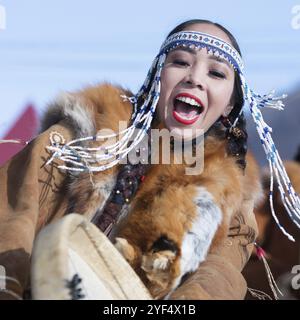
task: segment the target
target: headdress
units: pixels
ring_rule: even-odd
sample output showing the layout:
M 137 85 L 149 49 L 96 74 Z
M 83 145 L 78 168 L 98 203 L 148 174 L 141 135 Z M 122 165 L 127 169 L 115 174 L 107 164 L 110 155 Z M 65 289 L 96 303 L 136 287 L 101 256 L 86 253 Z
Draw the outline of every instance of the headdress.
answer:
M 183 31 L 170 35 L 163 43 L 158 54 L 155 58 L 144 83 L 137 94 L 133 97 L 128 98 L 134 107 L 130 127 L 114 135 L 120 137 L 115 144 L 109 146 L 96 148 L 88 148 L 77 145 L 81 142 L 106 138 L 111 136 L 94 136 L 77 139 L 62 145 L 54 143 L 47 148 L 53 152 L 52 158 L 47 162 L 49 163 L 57 156 L 67 164 L 59 167 L 66 170 L 79 171 L 102 171 L 115 165 L 125 158 L 130 151 L 136 148 L 146 135 L 151 125 L 160 95 L 161 85 L 161 72 L 168 53 L 181 45 L 195 49 L 200 49 L 204 48 L 210 53 L 228 61 L 240 77 L 245 103 L 248 105 L 268 161 L 271 175 L 269 198 L 273 217 L 281 230 L 289 239 L 294 241 L 293 237 L 280 225 L 273 208 L 273 178 L 276 178 L 282 201 L 292 221 L 300 228 L 300 199 L 291 184 L 278 152 L 271 136 L 272 128 L 265 123 L 261 112 L 261 108 L 268 107 L 283 110 L 284 105 L 281 100 L 286 96 L 275 97 L 273 92 L 266 95 L 259 95 L 250 88 L 245 78 L 243 61 L 237 50 L 228 43 L 218 38 L 205 33 L 190 31 Z M 238 116 L 233 124 L 237 124 Z M 100 149 L 106 152 L 99 153 Z

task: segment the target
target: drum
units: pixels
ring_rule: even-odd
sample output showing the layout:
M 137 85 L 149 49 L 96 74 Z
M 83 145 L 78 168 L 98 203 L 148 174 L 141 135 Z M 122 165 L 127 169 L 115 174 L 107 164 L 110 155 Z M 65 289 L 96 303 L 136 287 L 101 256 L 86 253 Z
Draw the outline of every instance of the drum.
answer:
M 31 276 L 32 298 L 46 300 L 50 299 L 63 300 L 79 299 L 92 300 L 148 300 L 152 299 L 147 289 L 131 267 L 106 236 L 93 224 L 84 217 L 77 214 L 69 214 L 58 221 L 47 226 L 40 232 L 36 239 L 33 251 Z

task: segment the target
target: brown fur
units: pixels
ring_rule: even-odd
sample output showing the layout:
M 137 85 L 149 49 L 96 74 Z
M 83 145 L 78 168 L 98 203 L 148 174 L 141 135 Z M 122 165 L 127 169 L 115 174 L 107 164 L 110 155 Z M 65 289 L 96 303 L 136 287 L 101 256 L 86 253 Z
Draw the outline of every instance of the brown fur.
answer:
M 131 255 L 124 255 L 144 281 L 154 297 L 160 298 L 166 295 L 172 287 L 174 279 L 180 272 L 179 260 L 180 256 L 180 250 L 176 258 L 172 257 L 170 263 L 165 270 L 154 270 L 149 267 L 149 259 L 157 260 L 157 253 L 151 252 L 151 246 L 160 236 L 165 235 L 180 247 L 185 234 L 191 227 L 192 222 L 196 214 L 196 207 L 192 200 L 196 197 L 195 186 L 204 186 L 213 196 L 216 204 L 220 207 L 223 214 L 223 220 L 214 238 L 210 250 L 219 245 L 227 234 L 231 217 L 240 210 L 243 199 L 250 198 L 258 199 L 261 189 L 258 177 L 258 168 L 252 155 L 247 157 L 248 163 L 245 175 L 236 164 L 235 159 L 226 156 L 225 143 L 221 141 L 217 141 L 213 138 L 207 138 L 205 152 L 205 164 L 204 171 L 201 175 L 189 176 L 184 174 L 184 167 L 180 165 L 154 165 L 147 176 L 146 181 L 141 187 L 132 205 L 132 209 L 127 220 L 120 227 L 118 237 L 125 238 L 134 249 Z M 121 246 L 117 237 L 117 246 L 120 251 L 129 250 L 125 246 Z
M 202 186 L 212 195 L 215 202 L 221 210 L 223 217 L 222 222 L 215 235 L 210 250 L 211 251 L 222 242 L 227 234 L 231 217 L 240 210 L 243 200 L 249 198 L 257 198 L 261 191 L 258 176 L 258 169 L 252 156 L 247 157 L 248 164 L 245 173 L 237 166 L 234 158 L 227 156 L 226 151 L 226 141 L 220 141 L 212 137 L 207 137 L 205 144 L 205 155 L 204 172 L 200 175 L 185 175 L 185 165 L 154 165 L 150 168 L 145 181 L 141 186 L 131 205 L 131 211 L 126 219 L 118 227 L 116 245 L 143 280 L 154 297 L 159 298 L 163 297 L 170 292 L 174 285 L 174 280 L 180 273 L 180 250 L 184 235 L 189 231 L 195 218 L 197 209 L 193 200 L 196 196 L 196 187 Z M 119 88 L 107 84 L 101 86 L 88 88 L 74 95 L 81 100 L 85 109 L 94 120 L 95 131 L 105 128 L 118 129 L 118 124 L 120 120 L 128 121 L 131 113 L 131 105 L 120 98 L 120 94 L 129 94 Z M 72 211 L 93 215 L 101 205 L 103 201 L 95 187 L 108 177 L 116 174 L 118 166 L 107 171 L 94 174 L 92 178 L 94 185 L 90 181 L 90 176 L 85 174 L 74 180 L 70 188 L 70 200 Z M 164 250 L 157 252 L 151 251 L 152 244 L 162 236 L 166 236 L 180 249 L 175 254 L 169 250 Z
M 118 131 L 119 121 L 129 121 L 131 115 L 132 105 L 128 102 L 124 102 L 120 95 L 125 94 L 131 95 L 129 92 L 119 87 L 113 86 L 109 84 L 103 84 L 87 88 L 72 95 L 75 99 L 79 100 L 82 107 L 90 116 L 94 123 L 94 134 L 103 129 L 110 129 L 114 131 Z M 103 172 L 98 172 L 91 175 L 87 173 L 81 174 L 79 179 L 75 177 L 70 180 L 70 191 L 68 212 L 74 212 L 84 214 L 89 217 L 92 217 L 98 209 L 103 207 L 105 199 L 99 190 L 102 187 L 107 187 L 103 184 L 106 183 L 110 186 L 115 178 L 118 168 L 114 167 Z M 102 143 L 98 141 L 90 144 L 90 146 L 98 146 Z

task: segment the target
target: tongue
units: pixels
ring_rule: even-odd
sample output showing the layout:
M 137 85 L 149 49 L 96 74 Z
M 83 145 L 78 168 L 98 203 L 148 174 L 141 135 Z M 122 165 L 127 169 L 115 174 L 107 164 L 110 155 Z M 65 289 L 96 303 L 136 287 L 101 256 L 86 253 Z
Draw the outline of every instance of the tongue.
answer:
M 193 106 L 190 105 L 181 101 L 176 100 L 174 104 L 174 108 L 176 112 L 182 116 L 190 118 L 194 118 L 196 116 L 200 114 L 200 112 L 199 107 Z

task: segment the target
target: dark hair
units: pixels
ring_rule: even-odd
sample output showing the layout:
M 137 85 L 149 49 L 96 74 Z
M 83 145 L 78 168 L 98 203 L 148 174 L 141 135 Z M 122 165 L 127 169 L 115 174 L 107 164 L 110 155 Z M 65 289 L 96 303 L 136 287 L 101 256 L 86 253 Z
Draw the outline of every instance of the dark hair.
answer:
M 239 119 L 236 126 L 240 131 L 239 138 L 235 135 L 227 128 L 226 136 L 228 140 L 227 149 L 228 154 L 237 157 L 237 163 L 244 169 L 246 166 L 246 161 L 245 159 L 247 151 L 247 139 L 248 137 L 246 129 L 246 121 L 243 112 L 240 115 L 240 112 L 244 104 L 243 92 L 242 90 L 240 77 L 238 75 L 235 71 L 235 78 L 233 94 L 232 99 L 234 106 L 232 110 L 228 116 L 230 123 L 234 123 L 234 122 L 239 115 Z M 235 38 L 226 28 L 219 24 L 208 20 L 198 19 L 192 19 L 182 23 L 178 25 L 169 33 L 167 37 L 171 36 L 173 34 L 181 31 L 190 26 L 194 24 L 208 24 L 213 25 L 217 27 L 226 33 L 230 40 L 234 48 L 238 51 L 241 56 L 241 51 L 237 42 Z M 220 121 L 211 127 L 213 128 L 208 132 L 218 132 L 221 136 L 221 131 L 217 129 L 220 127 Z

